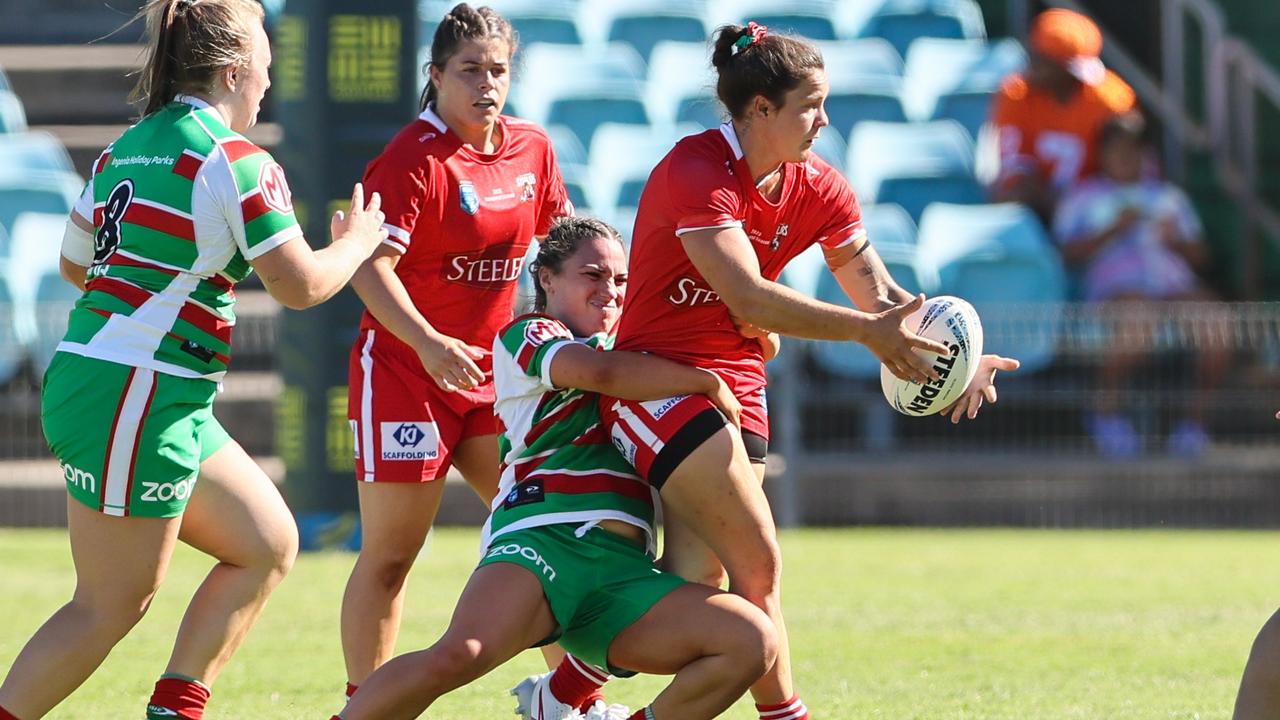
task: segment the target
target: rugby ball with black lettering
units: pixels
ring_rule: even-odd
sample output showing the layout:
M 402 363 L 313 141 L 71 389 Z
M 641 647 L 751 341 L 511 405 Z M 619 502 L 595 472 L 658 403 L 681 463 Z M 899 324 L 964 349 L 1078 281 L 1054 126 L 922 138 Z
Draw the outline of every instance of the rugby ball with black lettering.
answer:
M 977 313 L 968 302 L 954 296 L 939 296 L 926 300 L 923 306 L 905 319 L 906 327 L 920 336 L 941 342 L 950 348 L 951 354 L 944 356 L 929 351 L 915 350 L 917 354 L 931 361 L 940 379 L 922 385 L 897 378 L 885 366 L 881 365 L 881 384 L 885 397 L 895 410 L 908 416 L 925 416 L 937 413 L 954 403 L 963 393 L 976 373 L 983 349 L 983 331 Z

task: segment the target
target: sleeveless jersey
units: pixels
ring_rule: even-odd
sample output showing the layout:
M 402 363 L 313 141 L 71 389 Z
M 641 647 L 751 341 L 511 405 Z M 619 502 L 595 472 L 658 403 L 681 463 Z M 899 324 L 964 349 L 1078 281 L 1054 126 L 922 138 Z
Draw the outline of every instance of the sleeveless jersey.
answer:
M 499 490 L 484 528 L 481 548 L 488 547 L 494 538 L 515 530 L 560 523 L 585 523 L 612 518 L 644 529 L 652 550 L 654 509 L 650 487 L 615 448 L 601 424 L 597 395 L 575 388 L 556 388 L 549 377 L 552 360 L 562 348 L 580 342 L 599 350 L 608 349 L 612 339 L 603 334 L 577 341 L 562 322 L 545 315 L 533 314 L 520 316 L 500 332 L 493 344 L 494 381 L 497 397 L 495 410 L 505 428 L 500 438 L 501 474 Z
M 366 192 L 380 191 L 389 236 L 384 243 L 403 254 L 394 269 L 418 311 L 441 333 L 460 339 L 484 350 L 487 356 L 477 363 L 483 372 L 490 373 L 488 351 L 498 331 L 509 322 L 526 252 L 535 236 L 546 234 L 556 217 L 573 213 L 549 138 L 538 125 L 512 117 L 500 117 L 503 140 L 492 154 L 482 154 L 463 142 L 430 107 L 394 137 L 379 156 L 369 163 L 364 178 Z M 383 330 L 376 318 L 366 311 L 360 328 Z M 379 336 L 394 340 L 392 333 L 383 331 Z
M 199 99 L 181 96 L 130 128 L 101 155 L 74 211 L 95 226 L 93 264 L 88 268 L 86 290 L 70 315 L 69 326 L 58 350 L 183 377 L 220 380 L 229 364 L 232 327 L 235 323 L 233 285 L 251 273 L 249 261 L 301 235 L 282 168 L 266 152 L 227 127 L 218 112 Z
M 782 190 L 776 203 L 758 193 L 730 122 L 718 128 L 682 139 L 651 173 L 640 201 L 632 242 L 627 295 L 617 334 L 618 349 L 649 351 L 682 363 L 717 371 L 740 399 L 751 396 L 766 384 L 762 348 L 757 340 L 743 337 L 734 326 L 727 307 L 694 266 L 683 249 L 681 235 L 698 230 L 739 227 L 746 233 L 765 279 L 776 280 L 786 264 L 815 242 L 830 250 L 863 241 L 865 237 L 858 201 L 844 177 L 815 155 L 805 163 L 784 163 Z

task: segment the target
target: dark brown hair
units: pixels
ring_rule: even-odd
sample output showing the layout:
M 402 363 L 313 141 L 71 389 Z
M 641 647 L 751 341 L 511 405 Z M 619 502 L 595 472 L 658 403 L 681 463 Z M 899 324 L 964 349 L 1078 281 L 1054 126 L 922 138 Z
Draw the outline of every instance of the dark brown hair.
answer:
M 460 44 L 468 40 L 477 41 L 492 38 L 507 42 L 510 57 L 514 56 L 518 45 L 518 38 L 510 23 L 496 11 L 487 6 L 474 8 L 465 3 L 459 3 L 445 15 L 435 30 L 432 43 L 430 60 L 424 71 L 433 66 L 443 71 L 448 61 L 457 51 Z M 429 73 L 420 100 L 420 109 L 424 109 L 437 98 L 437 90 L 431 80 Z
M 143 104 L 142 116 L 150 115 L 172 100 L 176 94 L 208 92 L 213 89 L 219 73 L 227 69 L 247 67 L 253 52 L 253 23 L 261 24 L 264 16 L 262 6 L 252 0 L 150 0 L 140 11 L 138 17 L 144 17 L 147 42 L 146 58 L 137 83 L 130 97 L 131 102 Z
M 1100 148 L 1110 145 L 1114 141 L 1123 140 L 1138 145 L 1143 145 L 1148 141 L 1147 126 L 1144 116 L 1136 109 L 1115 115 L 1109 119 L 1103 124 L 1098 133 L 1098 144 Z
M 608 223 L 592 218 L 571 216 L 558 219 L 551 227 L 546 237 L 541 240 L 536 258 L 529 266 L 529 271 L 533 278 L 535 291 L 534 308 L 535 312 L 545 312 L 547 303 L 546 291 L 539 282 L 539 269 L 546 268 L 558 275 L 561 271 L 564 261 L 576 253 L 581 245 L 592 238 L 600 236 L 612 238 L 622 244 L 620 233 Z
M 808 73 L 824 67 L 822 56 L 814 45 L 798 37 L 769 33 L 749 44 L 745 44 L 744 38 L 752 38 L 752 32 L 747 26 L 725 25 L 719 28 L 715 36 L 711 61 L 718 74 L 716 89 L 717 95 L 732 117 L 741 120 L 755 95 L 763 96 L 779 108 L 784 104 L 786 93 L 796 88 Z

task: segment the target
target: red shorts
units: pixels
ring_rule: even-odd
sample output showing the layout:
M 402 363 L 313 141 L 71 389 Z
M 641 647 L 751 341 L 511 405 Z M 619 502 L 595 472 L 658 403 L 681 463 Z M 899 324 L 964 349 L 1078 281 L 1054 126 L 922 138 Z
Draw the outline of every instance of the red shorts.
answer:
M 453 448 L 468 438 L 499 433 L 499 426 L 493 411 L 494 391 L 492 382 L 472 391 L 446 392 L 441 390 L 426 372 L 415 352 L 385 330 L 364 329 L 359 335 L 350 357 L 348 418 L 355 436 L 355 466 L 357 479 L 366 482 L 427 482 L 443 477 L 451 465 Z
M 664 483 L 668 473 L 715 430 L 726 422 L 706 395 L 683 395 L 661 400 L 640 402 L 601 397 L 600 404 L 602 418 L 614 444 L 640 474 L 658 488 Z M 743 404 L 742 433 L 760 436 L 767 445 L 769 426 L 764 391 L 763 387 L 759 391 L 739 400 Z M 692 447 L 672 448 L 660 463 L 658 459 L 673 441 L 691 443 Z M 718 416 L 718 426 L 706 412 L 710 410 Z

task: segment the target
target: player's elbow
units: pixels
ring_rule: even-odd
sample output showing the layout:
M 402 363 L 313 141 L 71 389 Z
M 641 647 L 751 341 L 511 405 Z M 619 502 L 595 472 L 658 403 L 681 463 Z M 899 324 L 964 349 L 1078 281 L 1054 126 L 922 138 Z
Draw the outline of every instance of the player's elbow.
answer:
M 264 284 L 272 298 L 288 309 L 297 310 L 304 310 L 319 304 L 328 298 L 332 293 L 326 293 L 320 285 L 309 278 L 301 277 L 291 277 L 287 278 L 263 278 Z
M 580 386 L 583 389 L 609 395 L 620 395 L 620 384 L 623 374 L 616 363 L 604 361 L 607 354 L 601 354 L 600 361 L 593 362 L 585 369 Z
M 65 257 L 61 257 L 59 267 L 61 277 L 69 283 L 81 290 L 85 288 L 88 268 L 77 264 Z
M 732 315 L 742 322 L 760 327 L 768 327 L 771 315 L 770 310 L 771 304 L 767 289 L 761 284 L 744 284 L 721 293 L 721 298 Z

